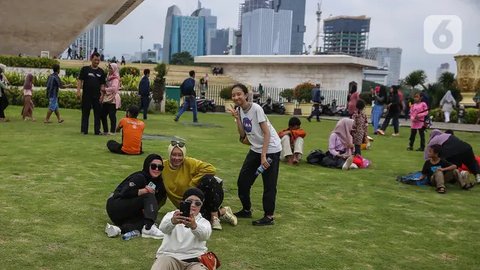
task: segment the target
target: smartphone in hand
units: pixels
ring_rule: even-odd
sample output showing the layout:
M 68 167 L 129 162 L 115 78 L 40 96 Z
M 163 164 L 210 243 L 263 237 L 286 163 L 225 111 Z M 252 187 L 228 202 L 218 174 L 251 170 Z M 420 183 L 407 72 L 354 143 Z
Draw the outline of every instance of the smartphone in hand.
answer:
M 187 202 L 184 201 L 180 202 L 180 211 L 182 215 L 182 216 L 186 217 L 190 217 L 190 212 L 191 202 Z
M 156 187 L 156 184 L 152 182 L 149 182 L 148 185 L 148 187 L 152 188 L 154 191 Z

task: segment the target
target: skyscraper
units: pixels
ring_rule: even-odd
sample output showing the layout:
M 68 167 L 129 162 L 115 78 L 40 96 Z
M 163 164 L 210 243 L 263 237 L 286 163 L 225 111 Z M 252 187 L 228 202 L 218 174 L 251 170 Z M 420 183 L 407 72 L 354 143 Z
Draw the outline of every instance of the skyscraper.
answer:
M 345 54 L 358 57 L 364 56 L 366 48 L 368 47 L 368 41 L 370 26 L 370 18 L 365 16 L 339 16 L 330 18 L 324 20 L 324 52 L 328 54 Z
M 75 57 L 75 54 L 84 59 L 89 59 L 90 54 L 94 51 L 95 47 L 99 53 L 102 53 L 104 49 L 104 25 L 103 24 L 92 27 L 88 30 L 77 37 L 77 38 L 70 46 L 72 50 L 72 57 Z
M 366 58 L 378 61 L 378 68 L 385 70 L 388 70 L 388 73 L 386 81 L 387 86 L 395 85 L 399 84 L 401 64 L 402 48 L 393 48 L 377 47 L 366 50 Z
M 290 54 L 291 46 L 291 33 L 292 11 L 288 10 L 280 10 L 276 12 L 272 9 L 261 8 L 243 14 L 242 19 L 242 46 L 241 51 L 242 55 L 260 55 L 283 54 Z
M 306 0 L 273 0 L 273 7 L 275 11 L 282 10 L 291 10 L 292 12 L 291 45 L 291 49 L 290 54 L 295 55 L 299 55 L 303 53 L 304 34 L 306 30 L 305 21 L 305 16 Z
M 211 10 L 209 9 L 202 8 L 199 2 L 199 8 L 192 13 L 191 16 L 182 16 L 179 8 L 175 5 L 170 7 L 167 11 L 164 39 L 163 60 L 164 62 L 169 63 L 172 56 L 176 53 L 187 51 L 193 56 L 199 56 L 209 54 L 212 46 L 211 42 L 216 33 L 217 23 L 217 17 L 211 15 Z
M 443 63 L 437 68 L 436 73 L 436 81 L 439 81 L 440 78 L 443 73 L 448 72 L 449 72 L 449 65 L 450 67 L 449 63 Z
M 245 0 L 245 3 L 240 4 L 239 21 L 239 31 L 236 32 L 237 42 L 237 54 L 240 54 L 243 50 L 241 49 L 242 45 L 243 25 L 244 25 L 243 18 L 245 13 L 252 12 L 258 9 L 272 9 L 277 13 L 282 10 L 287 11 L 292 11 L 291 37 L 290 52 L 281 54 L 302 54 L 303 48 L 304 34 L 306 30 L 305 21 L 305 14 L 306 0 Z M 285 27 L 284 23 L 280 21 L 283 25 L 282 27 Z M 281 11 L 279 14 L 283 14 Z

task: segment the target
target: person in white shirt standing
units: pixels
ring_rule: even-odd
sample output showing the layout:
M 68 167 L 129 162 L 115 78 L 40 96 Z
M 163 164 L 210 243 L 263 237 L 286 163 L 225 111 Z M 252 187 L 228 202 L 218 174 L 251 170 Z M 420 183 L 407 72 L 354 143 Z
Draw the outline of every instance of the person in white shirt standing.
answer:
M 208 268 L 199 262 L 199 257 L 207 252 L 206 241 L 211 237 L 212 229 L 209 221 L 202 217 L 200 210 L 203 204 L 204 198 L 204 194 L 199 188 L 190 188 L 183 194 L 183 200 L 190 203 L 190 217 L 184 217 L 179 210 L 171 211 L 164 216 L 159 227 L 164 234 L 163 242 L 157 252 L 156 259 L 151 269 L 152 270 L 204 270 Z
M 280 139 L 274 128 L 268 120 L 261 106 L 257 104 L 247 100 L 248 90 L 246 86 L 242 84 L 237 84 L 232 87 L 232 99 L 239 109 L 230 108 L 230 111 L 235 119 L 242 143 L 250 144 L 250 150 L 245 159 L 237 181 L 238 193 L 243 209 L 234 214 L 238 217 L 247 218 L 252 218 L 250 194 L 251 188 L 258 174 L 256 169 L 262 166 L 263 170 L 262 176 L 264 188 L 263 195 L 263 205 L 264 215 L 261 219 L 253 221 L 251 224 L 255 226 L 274 225 L 274 214 L 277 189 L 277 182 L 279 170 L 280 155 L 282 148 Z

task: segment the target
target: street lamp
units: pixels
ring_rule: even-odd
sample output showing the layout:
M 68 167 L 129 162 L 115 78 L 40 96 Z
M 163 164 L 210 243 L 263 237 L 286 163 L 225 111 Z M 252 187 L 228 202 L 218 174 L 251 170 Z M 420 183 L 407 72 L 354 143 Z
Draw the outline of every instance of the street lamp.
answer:
M 142 34 L 139 38 L 140 40 L 140 63 L 142 63 L 143 54 L 142 49 L 142 43 L 144 38 Z

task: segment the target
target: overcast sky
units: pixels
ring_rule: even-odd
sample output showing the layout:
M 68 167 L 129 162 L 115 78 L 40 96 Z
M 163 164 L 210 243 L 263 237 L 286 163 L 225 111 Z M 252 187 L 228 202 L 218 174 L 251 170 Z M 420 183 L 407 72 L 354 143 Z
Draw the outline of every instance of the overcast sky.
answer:
M 461 51 L 457 54 L 476 54 L 478 50 L 477 46 L 480 42 L 480 0 L 344 0 L 323 0 L 323 18 L 341 15 L 366 15 L 371 17 L 371 23 L 369 47 L 399 47 L 403 49 L 401 69 L 401 78 L 416 69 L 422 69 L 426 71 L 430 80 L 434 80 L 437 67 L 442 63 L 449 63 L 451 72 L 456 73 L 456 66 L 453 58 L 454 54 L 428 54 L 424 48 L 424 20 L 431 15 L 455 15 L 459 17 L 462 23 Z M 113 26 L 106 26 L 105 43 L 105 54 L 118 57 L 125 53 L 132 54 L 140 49 L 140 35 L 144 35 L 143 50 L 153 48 L 153 43 L 163 43 L 166 12 L 168 7 L 175 4 L 181 9 L 183 15 L 190 15 L 197 7 L 197 0 L 145 0 L 120 23 Z M 201 6 L 212 9 L 212 15 L 218 17 L 218 28 L 237 27 L 240 0 L 203 0 Z M 316 11 L 318 0 L 306 0 L 306 7 L 307 12 L 305 23 L 307 30 L 304 41 L 308 45 L 313 43 L 316 33 Z M 458 41 L 458 33 L 454 33 L 454 40 Z

